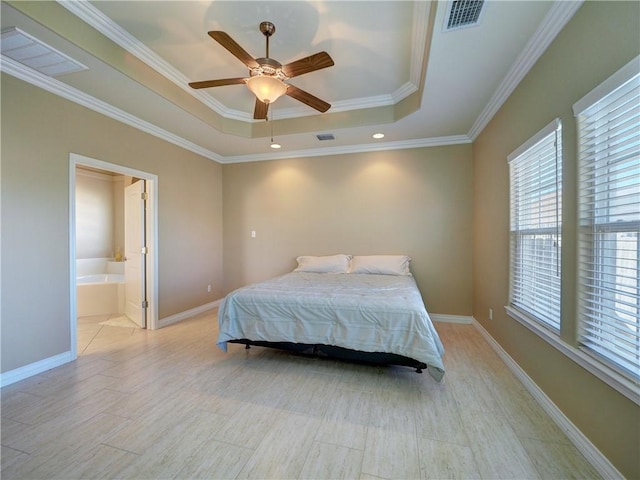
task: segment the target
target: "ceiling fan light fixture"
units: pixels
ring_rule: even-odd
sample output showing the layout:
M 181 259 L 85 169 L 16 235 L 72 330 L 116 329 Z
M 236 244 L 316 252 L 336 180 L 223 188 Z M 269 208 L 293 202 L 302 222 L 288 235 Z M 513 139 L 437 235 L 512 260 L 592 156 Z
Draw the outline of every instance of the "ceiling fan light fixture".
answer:
M 272 76 L 262 75 L 249 77 L 246 82 L 248 88 L 256 97 L 256 98 L 264 103 L 269 104 L 273 103 L 281 96 L 286 93 L 287 87 L 280 79 Z
M 288 79 L 332 66 L 334 62 L 328 53 L 323 51 L 283 65 L 277 61 L 269 57 L 269 39 L 275 32 L 275 27 L 273 23 L 266 21 L 260 24 L 260 32 L 265 36 L 266 44 L 266 53 L 264 58 L 254 58 L 239 45 L 226 33 L 222 31 L 209 31 L 208 35 L 244 64 L 249 70 L 249 78 L 230 78 L 192 82 L 188 83 L 190 87 L 196 89 L 233 85 L 245 83 L 256 98 L 253 118 L 256 120 L 265 119 L 269 109 L 269 105 L 273 103 L 281 96 L 285 94 L 298 101 L 322 113 L 326 112 L 332 105 L 293 85 L 283 83 Z

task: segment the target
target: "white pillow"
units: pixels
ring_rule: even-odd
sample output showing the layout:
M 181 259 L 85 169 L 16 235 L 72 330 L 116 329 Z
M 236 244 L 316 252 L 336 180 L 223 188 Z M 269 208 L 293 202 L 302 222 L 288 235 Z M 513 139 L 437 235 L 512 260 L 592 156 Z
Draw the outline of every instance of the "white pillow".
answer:
M 351 255 L 337 254 L 339 255 L 323 256 L 300 256 L 297 258 L 298 266 L 293 272 L 331 273 L 348 273 Z
M 350 265 L 350 273 L 359 274 L 374 274 L 411 276 L 409 265 L 411 258 L 405 255 L 372 255 L 368 256 L 353 256 Z

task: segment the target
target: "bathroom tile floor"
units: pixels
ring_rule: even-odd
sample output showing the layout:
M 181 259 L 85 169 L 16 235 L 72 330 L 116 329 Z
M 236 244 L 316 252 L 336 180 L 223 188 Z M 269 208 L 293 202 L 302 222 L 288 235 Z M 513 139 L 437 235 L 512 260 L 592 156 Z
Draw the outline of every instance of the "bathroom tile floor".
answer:
M 215 310 L 155 331 L 105 325 L 109 318 L 84 318 L 78 323 L 79 360 L 2 388 L 2 480 L 32 478 L 84 479 L 89 478 L 223 478 L 394 479 L 463 478 L 508 479 L 600 478 L 596 472 L 490 348 L 472 325 L 436 323 L 445 347 L 445 382 L 438 384 L 426 373 L 421 375 L 408 368 L 374 366 L 298 356 L 268 349 L 231 345 L 227 354 L 215 347 L 217 331 Z
M 77 349 L 78 355 L 83 355 L 90 352 L 89 347 L 93 344 L 93 349 L 100 345 L 118 344 L 121 339 L 133 336 L 136 332 L 141 333 L 145 331 L 140 329 L 130 320 L 122 314 L 112 314 L 108 315 L 97 315 L 77 318 Z

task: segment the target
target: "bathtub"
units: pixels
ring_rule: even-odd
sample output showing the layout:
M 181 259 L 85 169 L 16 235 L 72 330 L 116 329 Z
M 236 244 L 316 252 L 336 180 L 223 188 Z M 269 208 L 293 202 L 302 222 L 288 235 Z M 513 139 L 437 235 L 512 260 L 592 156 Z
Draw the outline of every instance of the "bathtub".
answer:
M 124 275 L 120 274 L 115 274 L 106 273 L 102 274 L 94 274 L 79 276 L 77 278 L 77 284 L 87 285 L 90 284 L 117 283 L 124 282 Z
M 125 297 L 124 262 L 113 262 L 108 259 L 84 259 L 77 261 L 77 271 L 78 275 L 76 281 L 77 305 L 77 316 L 106 315 L 111 314 L 124 313 Z

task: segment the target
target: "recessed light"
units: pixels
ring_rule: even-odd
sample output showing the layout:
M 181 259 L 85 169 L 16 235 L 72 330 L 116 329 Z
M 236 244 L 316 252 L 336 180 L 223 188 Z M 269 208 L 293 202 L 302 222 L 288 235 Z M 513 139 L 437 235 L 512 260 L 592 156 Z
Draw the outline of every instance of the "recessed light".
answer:
M 271 143 L 270 146 L 272 149 L 280 149 L 282 146 L 280 144 L 276 143 Z
M 384 138 L 385 135 L 382 133 L 376 133 L 371 136 L 375 139 L 380 139 Z

